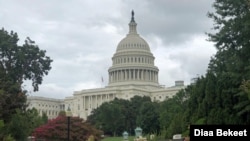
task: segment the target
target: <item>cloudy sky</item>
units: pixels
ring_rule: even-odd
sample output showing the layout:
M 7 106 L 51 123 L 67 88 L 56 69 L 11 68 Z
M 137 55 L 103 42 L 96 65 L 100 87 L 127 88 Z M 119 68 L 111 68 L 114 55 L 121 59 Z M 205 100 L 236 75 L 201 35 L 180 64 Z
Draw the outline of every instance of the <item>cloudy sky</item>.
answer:
M 115 52 L 117 45 L 121 39 L 125 37 L 128 32 L 128 26 L 131 16 L 131 11 L 134 10 L 138 33 L 147 41 L 155 58 L 155 64 L 159 69 L 159 83 L 168 87 L 173 86 L 175 80 L 183 80 L 187 86 L 190 82 L 191 78 L 205 74 L 210 58 L 216 51 L 213 45 L 214 43 L 206 41 L 207 37 L 206 32 L 212 32 L 213 21 L 207 17 L 207 12 L 213 12 L 212 3 L 215 0 L 7 0 L 0 0 L 0 26 L 4 28 L 8 31 L 12 30 L 17 33 L 20 39 L 20 44 L 23 44 L 26 37 L 30 37 L 38 45 L 40 49 L 47 51 L 47 55 L 53 59 L 52 68 L 47 76 L 44 77 L 43 83 L 39 88 L 39 92 L 33 92 L 29 82 L 25 82 L 25 88 L 29 90 L 29 95 L 36 96 L 43 96 L 53 98 L 64 98 L 68 96 L 72 96 L 73 92 L 85 89 L 98 88 L 107 86 L 108 78 L 108 68 L 111 67 L 112 62 L 111 58 Z M 102 84 L 102 76 L 104 80 Z

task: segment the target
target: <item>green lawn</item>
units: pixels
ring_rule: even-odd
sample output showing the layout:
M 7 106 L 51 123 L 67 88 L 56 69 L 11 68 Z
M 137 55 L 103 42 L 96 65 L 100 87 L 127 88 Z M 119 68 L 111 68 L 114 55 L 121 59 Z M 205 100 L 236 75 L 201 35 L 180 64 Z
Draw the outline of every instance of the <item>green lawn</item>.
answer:
M 103 141 L 123 141 L 123 137 L 107 137 L 102 140 Z M 129 136 L 128 140 L 131 141 L 135 140 L 134 139 L 134 136 Z

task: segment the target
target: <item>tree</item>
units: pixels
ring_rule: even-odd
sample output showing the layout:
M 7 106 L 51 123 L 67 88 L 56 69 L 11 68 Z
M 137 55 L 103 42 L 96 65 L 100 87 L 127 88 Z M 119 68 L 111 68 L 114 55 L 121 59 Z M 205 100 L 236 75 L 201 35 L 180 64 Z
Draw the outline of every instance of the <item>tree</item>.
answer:
M 123 106 L 118 99 L 115 99 L 114 101 L 108 102 L 103 103 L 101 106 L 94 110 L 90 116 L 89 116 L 87 121 L 90 121 L 95 127 L 100 128 L 101 127 L 105 134 L 116 136 L 117 135 L 121 135 L 125 126 L 125 116 L 123 112 L 122 111 L 122 106 Z
M 33 91 L 39 91 L 38 86 L 42 83 L 44 74 L 46 76 L 51 68 L 50 64 L 52 61 L 50 57 L 46 56 L 46 50 L 40 50 L 38 46 L 28 36 L 23 45 L 18 45 L 18 41 L 19 41 L 17 33 L 11 31 L 10 33 L 3 29 L 1 29 L 0 32 L 0 119 L 4 119 L 5 126 L 8 126 L 12 116 L 16 113 L 16 109 L 25 110 L 27 105 L 26 104 L 26 91 L 22 87 L 23 82 L 26 80 L 32 80 Z M 0 135 L 0 141 L 2 138 Z
M 240 102 L 236 105 L 235 106 L 234 108 L 239 110 L 237 114 L 240 116 L 247 114 L 250 112 L 250 80 L 244 80 L 241 85 L 240 88 L 242 90 L 239 94 L 238 92 L 238 96 L 240 96 L 242 98 Z M 248 122 L 250 122 L 249 119 L 250 121 L 249 117 L 250 115 L 248 115 L 245 120 Z
M 205 76 L 199 78 L 195 84 L 188 87 L 185 90 L 189 95 L 187 108 L 184 116 L 185 116 L 190 124 L 249 124 L 250 110 L 250 103 L 247 97 L 248 89 L 246 80 L 250 80 L 250 47 L 249 49 L 250 43 L 249 41 L 250 37 L 250 5 L 249 0 L 215 0 L 212 6 L 216 9 L 214 13 L 208 13 L 208 17 L 214 19 L 214 33 L 207 33 L 210 42 L 214 42 L 217 50 L 216 54 L 211 59 Z
M 244 114 L 240 114 L 236 115 L 239 109 L 233 107 L 237 105 L 242 102 L 244 95 L 240 94 L 242 91 L 240 88 L 242 81 L 250 79 L 250 53 L 250 41 L 249 43 L 250 35 L 250 5 L 249 0 L 216 0 L 213 5 L 215 9 L 215 13 L 209 13 L 208 17 L 214 19 L 214 25 L 215 33 L 208 33 L 209 41 L 215 42 L 215 46 L 218 51 L 215 56 L 211 59 L 208 70 L 215 75 L 218 83 L 218 89 L 217 94 L 223 98 L 221 102 L 221 109 L 222 107 L 224 112 L 223 116 L 231 117 L 225 120 L 224 123 L 231 123 L 240 122 L 245 123 L 246 119 L 249 119 L 250 113 L 249 111 L 245 111 Z M 248 104 L 244 106 L 250 106 Z
M 32 80 L 32 85 L 34 89 L 32 90 L 37 91 L 38 91 L 38 86 L 42 83 L 42 79 L 45 74 L 46 76 L 51 68 L 50 63 L 53 61 L 49 58 L 51 57 L 46 56 L 46 51 L 44 50 L 40 50 L 38 46 L 28 37 L 26 38 L 25 43 L 21 46 L 18 45 L 18 35 L 12 31 L 9 33 L 3 29 L 0 32 L 0 70 L 2 78 L 1 80 L 6 80 L 10 82 L 8 83 L 18 84 L 19 88 L 21 88 L 21 84 L 22 86 L 24 80 Z
M 48 123 L 39 127 L 35 129 L 32 135 L 35 136 L 36 139 L 43 139 L 57 141 L 66 141 L 67 139 L 67 134 L 68 128 L 67 123 L 68 125 L 67 118 L 65 115 L 61 115 L 56 118 L 48 121 Z M 84 120 L 78 117 L 71 117 L 70 120 L 70 140 L 78 141 L 87 140 L 91 135 L 96 139 L 94 140 L 99 140 L 101 139 L 102 131 L 97 129 L 92 126 L 87 122 L 83 121 Z
M 144 102 L 152 102 L 150 97 L 146 96 L 135 96 L 131 98 L 130 101 L 129 105 L 127 111 L 128 109 L 128 115 L 126 115 L 130 118 L 129 123 L 130 134 L 134 134 L 134 132 L 131 132 L 138 126 L 137 124 L 137 120 L 140 114 L 140 109 Z
M 28 109 L 27 111 L 23 111 L 19 109 L 17 109 L 17 112 L 13 115 L 12 116 L 10 122 L 5 130 L 7 133 L 11 133 L 12 136 L 17 140 L 22 141 L 26 141 L 28 135 L 29 136 L 30 136 L 32 132 L 35 128 L 40 126 L 46 123 L 46 121 L 39 115 L 38 111 L 34 108 L 32 109 Z
M 4 129 L 4 124 L 3 120 L 0 120 L 0 137 L 4 137 L 1 139 L 4 141 L 15 141 L 15 139 L 9 134 L 5 135 L 7 134 L 4 134 L 6 129 Z
M 161 135 L 165 138 L 172 138 L 173 134 L 181 133 L 186 130 L 187 122 L 187 120 L 185 116 L 184 115 L 187 110 L 187 104 L 189 96 L 186 90 L 180 90 L 176 95 L 169 99 L 167 99 L 159 104 L 160 105 L 159 110 L 160 108 L 159 115 L 159 124 L 161 128 Z
M 116 98 L 112 101 L 103 103 L 102 105 L 97 108 L 93 110 L 90 116 L 88 116 L 87 121 L 88 121 L 97 128 L 101 127 L 105 134 L 114 135 L 121 135 L 125 131 L 124 130 L 128 131 L 131 136 L 135 132 L 133 132 L 137 125 L 136 126 L 136 121 L 140 113 L 140 108 L 144 101 L 145 102 L 151 102 L 151 101 L 150 97 L 143 96 L 143 97 L 138 96 L 134 96 L 134 97 L 129 100 L 131 101 Z
M 137 125 L 141 127 L 143 130 L 145 134 L 158 134 L 160 129 L 159 118 L 159 111 L 157 109 L 158 104 L 156 103 L 151 102 L 147 101 L 142 104 L 140 108 L 138 117 L 137 118 Z
M 4 121 L 2 120 L 0 120 L 0 134 L 3 134 L 4 130 Z M 0 135 L 0 136 L 4 136 L 2 135 Z
M 250 80 L 244 80 L 242 83 L 242 85 L 240 87 L 246 94 L 248 102 L 249 100 L 250 102 Z

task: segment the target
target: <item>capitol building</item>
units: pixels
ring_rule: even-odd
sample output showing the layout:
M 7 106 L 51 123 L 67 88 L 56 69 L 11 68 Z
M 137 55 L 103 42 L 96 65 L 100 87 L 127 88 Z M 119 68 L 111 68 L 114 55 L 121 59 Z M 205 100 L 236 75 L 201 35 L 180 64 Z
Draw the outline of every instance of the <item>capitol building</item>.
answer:
M 180 80 L 176 80 L 174 86 L 169 87 L 165 87 L 159 84 L 159 68 L 154 64 L 155 58 L 151 51 L 149 46 L 147 42 L 138 34 L 137 29 L 137 24 L 134 17 L 134 12 L 132 11 L 131 19 L 129 23 L 129 29 L 128 33 L 118 44 L 115 52 L 112 58 L 112 66 L 108 70 L 109 80 L 108 85 L 102 88 L 89 89 L 85 89 L 73 92 L 73 95 L 64 99 L 54 99 L 42 97 L 32 96 L 28 97 L 29 108 L 36 108 L 41 115 L 44 111 L 50 119 L 51 119 L 56 117 L 60 111 L 66 110 L 70 108 L 74 116 L 78 116 L 84 119 L 91 114 L 92 110 L 100 106 L 102 103 L 114 100 L 116 98 L 129 100 L 131 98 L 135 96 L 146 96 L 150 97 L 152 101 L 162 101 L 169 98 L 173 97 L 178 91 L 185 88 L 184 81 Z

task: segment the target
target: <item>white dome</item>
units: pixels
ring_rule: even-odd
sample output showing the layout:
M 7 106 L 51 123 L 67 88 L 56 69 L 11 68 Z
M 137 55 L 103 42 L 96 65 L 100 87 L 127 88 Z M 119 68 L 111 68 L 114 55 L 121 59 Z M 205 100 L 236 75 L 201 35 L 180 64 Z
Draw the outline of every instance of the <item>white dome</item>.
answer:
M 144 86 L 149 85 L 158 86 L 158 69 L 154 64 L 154 57 L 150 50 L 150 48 L 147 42 L 137 34 L 136 27 L 137 25 L 134 19 L 134 14 L 132 10 L 132 16 L 131 20 L 129 24 L 129 32 L 126 37 L 121 40 L 118 44 L 116 51 L 112 58 L 113 63 L 111 67 L 109 69 L 109 86 L 126 85 L 139 85 Z
M 118 52 L 130 50 L 139 50 L 146 51 L 150 52 L 150 48 L 147 42 L 137 34 L 136 35 L 132 35 L 128 34 L 125 38 L 120 41 L 117 47 L 116 53 L 117 52 Z

